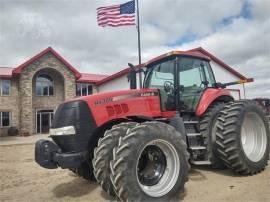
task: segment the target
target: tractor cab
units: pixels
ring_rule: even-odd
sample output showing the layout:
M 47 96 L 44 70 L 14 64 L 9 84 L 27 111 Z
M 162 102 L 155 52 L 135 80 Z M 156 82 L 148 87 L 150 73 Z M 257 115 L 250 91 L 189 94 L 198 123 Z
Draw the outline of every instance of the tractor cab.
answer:
M 197 55 L 183 54 L 186 52 L 177 52 L 172 52 L 172 55 L 166 56 L 159 59 L 153 61 L 147 64 L 147 69 L 145 78 L 144 83 L 144 88 L 155 88 L 159 89 L 161 98 L 161 107 L 163 111 L 175 111 L 178 105 L 179 111 L 186 112 L 194 112 L 205 89 L 208 88 L 214 87 L 216 82 L 211 67 L 209 63 L 209 59 L 205 56 Z

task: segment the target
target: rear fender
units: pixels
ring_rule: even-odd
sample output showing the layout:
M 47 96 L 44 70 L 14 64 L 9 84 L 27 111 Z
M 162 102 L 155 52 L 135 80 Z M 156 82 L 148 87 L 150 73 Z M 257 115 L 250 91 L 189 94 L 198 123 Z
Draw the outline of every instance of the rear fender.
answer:
M 206 89 L 202 95 L 200 100 L 196 109 L 196 116 L 200 116 L 208 109 L 209 105 L 216 101 L 221 101 L 226 102 L 233 101 L 234 99 L 231 94 L 227 89 L 220 89 L 208 88 L 210 89 Z

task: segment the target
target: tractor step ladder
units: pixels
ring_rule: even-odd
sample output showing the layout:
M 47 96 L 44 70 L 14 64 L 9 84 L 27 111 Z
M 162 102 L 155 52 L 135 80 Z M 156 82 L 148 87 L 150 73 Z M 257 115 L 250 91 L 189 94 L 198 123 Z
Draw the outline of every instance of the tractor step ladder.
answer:
M 192 143 L 193 141 L 191 140 L 196 140 L 198 138 L 203 138 L 202 134 L 198 132 L 197 126 L 199 123 L 199 121 L 184 121 L 185 127 L 192 126 L 190 127 L 195 129 L 187 132 L 187 137 Z M 190 151 L 192 156 L 198 152 L 204 151 L 205 152 L 207 148 L 205 147 L 207 146 L 195 145 L 190 145 L 189 148 Z M 202 160 L 191 159 L 193 158 L 191 157 L 190 163 L 194 165 L 211 165 L 211 163 L 208 159 Z
M 211 162 L 209 161 L 192 161 L 194 160 L 191 161 L 189 162 L 195 165 L 211 165 Z
M 196 121 L 184 121 L 184 124 L 198 124 L 200 122 Z
M 201 136 L 201 133 L 187 133 L 188 138 L 189 137 L 192 137 Z
M 190 146 L 189 148 L 192 150 L 205 150 L 207 148 L 204 146 Z

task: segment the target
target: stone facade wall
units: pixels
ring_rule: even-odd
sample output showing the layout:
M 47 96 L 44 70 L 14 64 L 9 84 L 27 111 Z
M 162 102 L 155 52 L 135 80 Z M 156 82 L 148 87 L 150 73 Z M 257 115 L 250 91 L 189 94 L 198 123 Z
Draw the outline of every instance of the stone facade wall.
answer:
M 74 74 L 60 61 L 51 53 L 47 53 L 32 63 L 23 70 L 20 76 L 19 81 L 19 88 L 21 101 L 20 104 L 21 108 L 20 112 L 21 122 L 21 134 L 30 134 L 35 133 L 35 115 L 36 109 L 54 109 L 58 104 L 64 100 L 68 100 L 75 97 L 75 86 L 76 80 Z M 56 77 L 62 75 L 63 80 L 62 84 L 63 86 L 56 81 L 56 85 L 55 89 L 58 93 L 62 88 L 64 93 L 59 95 L 46 97 L 46 96 L 37 98 L 35 95 L 35 90 L 33 87 L 33 82 L 35 82 L 35 77 L 39 71 L 49 71 L 49 69 L 53 69 L 51 72 L 52 76 Z
M 11 112 L 11 123 L 10 125 L 18 128 L 20 127 L 19 122 L 19 97 L 18 86 L 18 82 L 17 78 L 12 78 L 11 80 L 11 84 L 10 95 L 8 96 L 0 96 L 0 111 L 6 111 Z M 6 136 L 8 131 L 8 128 L 0 128 L 0 136 Z
M 33 79 L 32 86 L 33 93 L 32 98 L 32 111 L 33 117 L 32 121 L 35 125 L 34 126 L 34 131 L 36 131 L 36 111 L 39 110 L 55 110 L 59 104 L 61 104 L 64 100 L 65 102 L 65 96 L 64 79 L 60 72 L 50 68 L 51 69 L 43 69 L 37 72 Z M 45 74 L 51 77 L 53 81 L 54 91 L 52 96 L 37 96 L 35 92 L 36 92 L 36 79 L 39 74 Z
M 55 110 L 59 104 L 66 100 L 73 99 L 76 95 L 76 79 L 72 71 L 67 68 L 60 60 L 55 57 L 52 53 L 48 52 L 48 53 L 39 58 L 30 64 L 22 70 L 21 74 L 16 76 L 11 79 L 11 87 L 10 96 L 0 96 L 0 111 L 11 111 L 11 126 L 14 126 L 18 128 L 21 135 L 34 134 L 36 133 L 36 110 Z M 50 76 L 53 80 L 54 84 L 54 96 L 36 96 L 36 88 L 35 90 L 36 77 L 40 74 L 46 74 Z M 0 136 L 6 136 L 7 134 L 8 128 L 0 128 Z M 97 86 L 93 85 L 93 94 L 98 92 Z

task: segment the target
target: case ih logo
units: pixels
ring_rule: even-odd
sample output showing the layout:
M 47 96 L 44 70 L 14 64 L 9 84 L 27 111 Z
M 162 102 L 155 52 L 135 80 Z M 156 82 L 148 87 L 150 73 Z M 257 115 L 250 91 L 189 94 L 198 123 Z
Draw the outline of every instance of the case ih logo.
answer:
M 106 103 L 113 102 L 125 99 L 137 97 L 143 97 L 154 96 L 158 96 L 158 92 L 145 92 L 143 93 L 138 93 L 123 95 L 112 97 L 106 98 L 99 100 L 95 101 L 95 105 L 101 105 Z
M 114 101 L 113 100 L 113 98 L 111 97 L 107 98 L 106 98 L 99 100 L 95 101 L 95 105 L 100 105 Z
M 145 93 L 141 93 L 141 97 L 153 96 L 157 96 L 159 94 L 156 92 L 147 92 Z

